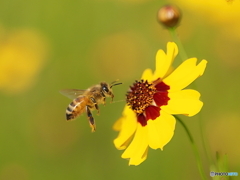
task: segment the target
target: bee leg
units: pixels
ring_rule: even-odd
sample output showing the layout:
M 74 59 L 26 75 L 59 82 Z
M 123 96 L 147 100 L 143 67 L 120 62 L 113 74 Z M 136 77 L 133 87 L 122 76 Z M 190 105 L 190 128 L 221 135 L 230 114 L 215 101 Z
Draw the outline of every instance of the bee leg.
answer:
M 105 107 L 106 102 L 106 98 L 104 96 L 103 100 L 103 104 Z
M 88 106 L 86 106 L 86 110 L 89 122 L 91 129 L 92 127 L 92 132 L 95 132 L 96 128 L 95 121 L 90 110 Z
M 95 104 L 95 108 L 96 108 L 98 112 L 97 115 L 101 114 L 100 113 L 99 109 L 98 104 Z
M 112 93 L 111 98 L 111 104 L 113 101 L 114 95 Z
M 95 99 L 94 98 L 90 98 L 92 102 L 93 102 L 95 107 L 98 112 L 98 116 L 100 113 L 99 108 L 97 103 Z

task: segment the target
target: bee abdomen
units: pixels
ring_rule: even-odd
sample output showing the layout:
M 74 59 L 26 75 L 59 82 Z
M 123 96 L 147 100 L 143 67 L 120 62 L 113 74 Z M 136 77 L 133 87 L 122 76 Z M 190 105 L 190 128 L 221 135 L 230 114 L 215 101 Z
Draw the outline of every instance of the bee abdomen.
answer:
M 70 114 L 66 113 L 66 120 L 73 120 L 74 118 L 73 114 Z
M 66 110 L 66 119 L 69 120 L 73 120 L 75 118 L 74 111 L 77 105 L 75 102 L 76 101 L 72 101 L 68 106 Z
M 80 97 L 79 97 L 75 99 L 68 105 L 68 106 L 66 110 L 66 119 L 68 120 L 72 120 L 76 118 L 76 117 L 82 113 L 81 106 L 81 104 L 82 102 Z

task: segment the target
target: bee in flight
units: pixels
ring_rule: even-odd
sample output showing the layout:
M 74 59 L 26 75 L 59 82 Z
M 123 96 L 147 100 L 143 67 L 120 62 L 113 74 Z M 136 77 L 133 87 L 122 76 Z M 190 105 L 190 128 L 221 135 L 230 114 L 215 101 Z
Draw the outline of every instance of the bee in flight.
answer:
M 115 83 L 118 81 L 115 81 L 110 84 L 106 83 L 107 82 L 102 82 L 99 84 L 93 86 L 85 90 L 73 89 L 66 89 L 60 90 L 60 93 L 74 100 L 68 105 L 68 106 L 66 110 L 66 119 L 67 121 L 76 119 L 78 116 L 85 112 L 87 113 L 88 118 L 91 129 L 92 127 L 92 132 L 95 132 L 96 128 L 95 122 L 91 112 L 96 109 L 99 115 L 99 109 L 98 105 L 100 104 L 104 104 L 105 106 L 105 101 L 106 97 L 111 97 L 113 102 L 114 95 L 113 94 L 112 87 L 123 83 Z

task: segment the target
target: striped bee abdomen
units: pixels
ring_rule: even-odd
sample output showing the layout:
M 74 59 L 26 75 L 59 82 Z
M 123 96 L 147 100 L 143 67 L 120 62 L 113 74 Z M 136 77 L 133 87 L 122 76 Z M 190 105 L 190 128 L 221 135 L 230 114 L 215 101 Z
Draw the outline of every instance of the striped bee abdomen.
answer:
M 86 102 L 87 98 L 85 96 L 81 96 L 77 98 L 72 101 L 68 106 L 66 110 L 66 119 L 69 120 L 74 120 L 74 119 L 85 111 L 85 109 L 87 101 Z

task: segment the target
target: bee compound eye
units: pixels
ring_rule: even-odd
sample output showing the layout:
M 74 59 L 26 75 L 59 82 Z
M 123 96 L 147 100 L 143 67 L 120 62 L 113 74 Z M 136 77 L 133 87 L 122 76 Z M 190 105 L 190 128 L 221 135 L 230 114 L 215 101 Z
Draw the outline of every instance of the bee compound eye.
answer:
M 108 89 L 105 85 L 103 88 L 103 91 L 107 93 L 108 92 L 110 91 Z

